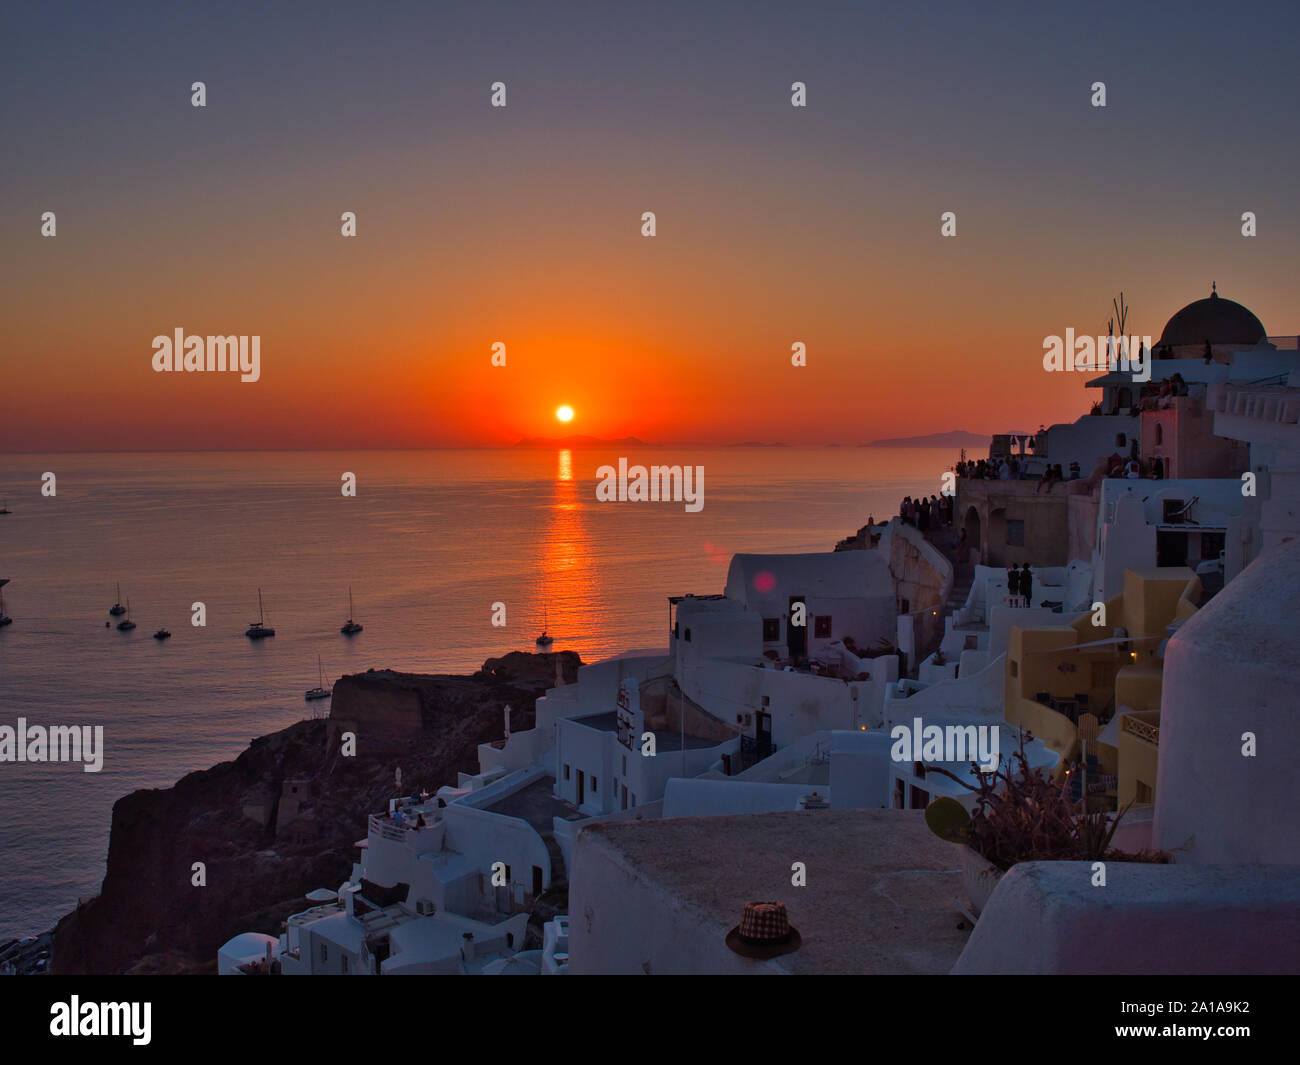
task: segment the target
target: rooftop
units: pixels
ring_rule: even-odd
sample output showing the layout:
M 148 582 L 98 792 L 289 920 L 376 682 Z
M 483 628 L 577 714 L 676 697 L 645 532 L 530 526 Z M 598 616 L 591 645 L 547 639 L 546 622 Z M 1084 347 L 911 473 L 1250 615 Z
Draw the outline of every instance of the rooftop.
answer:
M 489 805 L 484 808 L 493 813 L 522 819 L 532 825 L 544 836 L 552 833 L 552 818 L 557 817 L 567 820 L 575 820 L 583 817 L 572 804 L 556 798 L 553 793 L 554 777 L 545 776 Z
M 666 753 L 686 749 L 703 749 L 717 746 L 726 741 L 702 738 L 666 729 L 654 729 L 656 749 Z M 612 711 L 568 719 L 598 731 L 617 732 L 617 713 Z
M 925 823 L 922 811 L 874 810 L 822 810 L 669 820 L 603 822 L 584 829 L 583 838 L 637 878 L 704 917 L 715 938 L 720 960 L 730 955 L 724 939 L 750 900 L 784 900 L 791 922 L 803 939 L 799 950 L 766 963 L 792 973 L 947 973 L 956 962 L 970 933 L 957 928 L 962 919 L 958 906 L 965 897 L 958 847 L 935 837 Z M 791 862 L 806 863 L 807 887 L 791 887 Z

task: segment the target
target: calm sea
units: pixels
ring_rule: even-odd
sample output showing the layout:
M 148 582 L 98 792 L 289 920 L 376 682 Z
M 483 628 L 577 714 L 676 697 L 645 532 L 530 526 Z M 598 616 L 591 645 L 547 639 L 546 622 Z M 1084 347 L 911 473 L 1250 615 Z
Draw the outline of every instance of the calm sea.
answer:
M 0 456 L 0 493 L 13 513 L 0 516 L 0 576 L 10 625 L 0 630 L 0 724 L 103 724 L 106 750 L 103 772 L 88 775 L 79 765 L 0 763 L 0 938 L 41 931 L 97 889 L 103 876 L 112 802 L 136 788 L 166 787 L 185 773 L 236 757 L 251 739 L 308 716 L 303 690 L 316 685 L 319 654 L 327 680 L 374 666 L 428 672 L 466 673 L 510 649 L 530 650 L 545 621 L 556 643 L 590 662 L 624 650 L 666 647 L 668 595 L 721 592 L 732 553 L 826 551 L 872 516 L 889 517 L 903 494 L 938 491 L 939 474 L 957 457 L 948 449 L 633 448 L 629 461 L 703 465 L 705 507 L 696 514 L 675 503 L 598 503 L 595 470 L 620 454 L 593 450 L 488 450 L 320 453 L 284 452 Z M 242 634 L 256 614 L 259 586 L 276 638 L 253 643 Z M 118 580 L 138 628 L 121 634 L 108 616 Z M 347 615 L 349 586 L 363 633 L 349 639 L 337 631 Z M 491 626 L 492 603 L 506 603 L 508 627 Z M 191 603 L 206 604 L 207 627 L 191 626 Z M 39 494 L 44 472 L 57 475 L 57 496 Z M 357 476 L 356 498 L 340 495 L 345 471 Z M 166 643 L 151 638 L 160 626 L 174 633 Z

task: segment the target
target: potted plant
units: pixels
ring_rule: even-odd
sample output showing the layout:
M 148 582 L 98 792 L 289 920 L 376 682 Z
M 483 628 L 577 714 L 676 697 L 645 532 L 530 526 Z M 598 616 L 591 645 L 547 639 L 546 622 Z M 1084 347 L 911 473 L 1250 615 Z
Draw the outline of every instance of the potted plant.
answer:
M 970 812 L 953 797 L 938 797 L 925 808 L 926 822 L 938 837 L 963 846 L 962 856 L 966 887 L 974 914 L 978 916 L 1003 874 L 1018 862 L 1051 860 L 1168 861 L 1167 853 L 1146 851 L 1132 855 L 1112 849 L 1113 838 L 1128 806 L 1112 818 L 1107 811 L 1086 812 L 1083 801 L 1070 800 L 1063 785 L 1054 784 L 1040 769 L 1031 768 L 1023 752 L 1026 733 L 1022 733 L 1018 750 L 990 773 L 973 764 L 975 785 L 942 767 L 929 766 L 927 773 L 945 775 L 975 793 L 975 805 Z

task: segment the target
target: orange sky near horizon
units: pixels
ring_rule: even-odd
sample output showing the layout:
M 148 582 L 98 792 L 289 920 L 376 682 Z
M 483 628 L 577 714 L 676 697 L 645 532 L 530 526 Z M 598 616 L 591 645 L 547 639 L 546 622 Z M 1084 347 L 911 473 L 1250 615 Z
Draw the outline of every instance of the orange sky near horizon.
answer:
M 688 9 L 630 42 L 590 11 L 605 52 L 573 39 L 539 50 L 531 14 L 508 31 L 468 6 L 466 40 L 498 41 L 514 78 L 510 108 L 492 112 L 480 60 L 428 25 L 404 37 L 397 23 L 355 44 L 355 66 L 340 74 L 328 27 L 284 16 L 257 47 L 295 57 L 256 71 L 227 47 L 245 31 L 215 23 L 166 30 L 214 66 L 212 106 L 204 113 L 173 93 L 192 76 L 183 50 L 169 49 L 166 71 L 132 62 L 133 36 L 111 53 L 88 28 L 59 54 L 40 48 L 26 103 L 6 116 L 16 147 L 0 199 L 0 351 L 3 391 L 0 451 L 509 445 L 526 436 L 635 436 L 649 442 L 849 444 L 953 430 L 1022 431 L 1087 413 L 1086 375 L 1043 372 L 1043 338 L 1068 329 L 1102 335 L 1119 291 L 1130 303 L 1129 333 L 1157 335 L 1172 313 L 1211 290 L 1249 306 L 1273 335 L 1300 333 L 1294 295 L 1295 204 L 1285 155 L 1293 112 L 1273 108 L 1257 127 L 1221 122 L 1221 160 L 1244 159 L 1262 137 L 1286 149 L 1260 166 L 1206 166 L 1205 116 L 1273 98 L 1290 65 L 1203 86 L 1178 86 L 1138 63 L 1105 113 L 1087 105 L 1091 49 L 1044 14 L 994 26 L 983 12 L 953 9 L 975 37 L 929 36 L 927 19 L 898 12 L 865 44 L 790 14 L 802 36 L 727 15 L 701 39 Z M 151 370 L 152 338 L 180 327 L 189 334 L 260 335 L 261 381 Z M 790 48 L 821 85 L 806 113 L 793 108 L 770 60 Z M 68 71 L 89 55 L 99 64 L 94 99 L 66 87 Z M 1259 236 L 1243 240 L 1238 216 L 1246 205 L 1260 214 Z M 1219 42 L 1219 19 L 1180 29 Z M 58 211 L 58 237 L 40 236 L 40 213 Z M 342 211 L 357 212 L 358 236 L 339 235 Z M 943 211 L 957 212 L 958 236 L 939 235 Z M 657 236 L 640 236 L 645 210 L 657 212 Z M 807 367 L 790 365 L 794 342 L 807 344 Z M 507 366 L 490 365 L 495 341 L 507 344 Z M 566 426 L 553 417 L 561 402 L 578 412 Z M 1008 32 L 1051 45 L 1027 52 Z
M 565 220 L 520 216 L 513 238 L 483 239 L 468 218 L 427 245 L 378 211 L 361 212 L 361 236 L 337 237 L 325 207 L 310 222 L 300 209 L 277 235 L 266 222 L 236 222 L 210 256 L 191 254 L 203 237 L 199 221 L 125 240 L 100 223 L 81 234 L 67 218 L 57 241 L 31 241 L 3 328 L 6 399 L 0 446 L 12 450 L 95 450 L 508 445 L 527 435 L 636 436 L 651 443 L 781 441 L 794 444 L 855 443 L 957 429 L 985 432 L 1027 429 L 1087 412 L 1086 374 L 1047 374 L 1041 368 L 1042 338 L 1070 327 L 1102 334 L 1122 277 L 1117 268 L 1098 281 L 1095 262 L 1051 264 L 1007 278 L 1007 263 L 1034 257 L 1033 239 L 979 232 L 974 218 L 954 241 L 937 237 L 937 219 L 915 219 L 916 237 L 895 240 L 885 261 L 858 258 L 859 242 L 843 232 L 758 236 L 743 223 L 660 209 L 658 237 L 643 238 L 631 203 L 620 216 L 609 210 L 583 241 L 565 242 Z M 152 338 L 180 326 L 189 334 L 260 334 L 261 380 L 242 384 L 235 375 L 154 373 Z M 1146 283 L 1127 285 L 1131 332 L 1158 334 L 1169 315 L 1210 288 L 1141 268 L 1122 272 Z M 1233 284 L 1220 275 L 1220 292 L 1251 306 L 1272 333 L 1296 332 L 1299 322 L 1277 323 L 1288 296 L 1275 276 Z M 807 344 L 807 367 L 791 366 L 793 342 Z M 495 341 L 506 343 L 506 367 L 490 364 Z M 577 412 L 568 426 L 553 417 L 562 402 Z M 488 229 L 511 227 L 495 215 Z

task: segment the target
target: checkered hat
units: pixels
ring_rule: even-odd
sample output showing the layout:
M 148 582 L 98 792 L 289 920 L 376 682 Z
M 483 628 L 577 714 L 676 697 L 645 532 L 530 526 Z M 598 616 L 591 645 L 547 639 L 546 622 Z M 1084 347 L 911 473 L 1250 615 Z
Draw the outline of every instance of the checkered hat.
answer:
M 744 940 L 756 943 L 769 943 L 783 939 L 789 935 L 790 927 L 785 904 L 780 902 L 751 902 L 746 904 L 739 928 L 739 934 Z
M 738 954 L 755 959 L 768 959 L 797 950 L 801 944 L 801 935 L 789 922 L 785 904 L 780 902 L 761 901 L 746 903 L 741 922 L 729 932 L 726 938 L 727 946 Z

